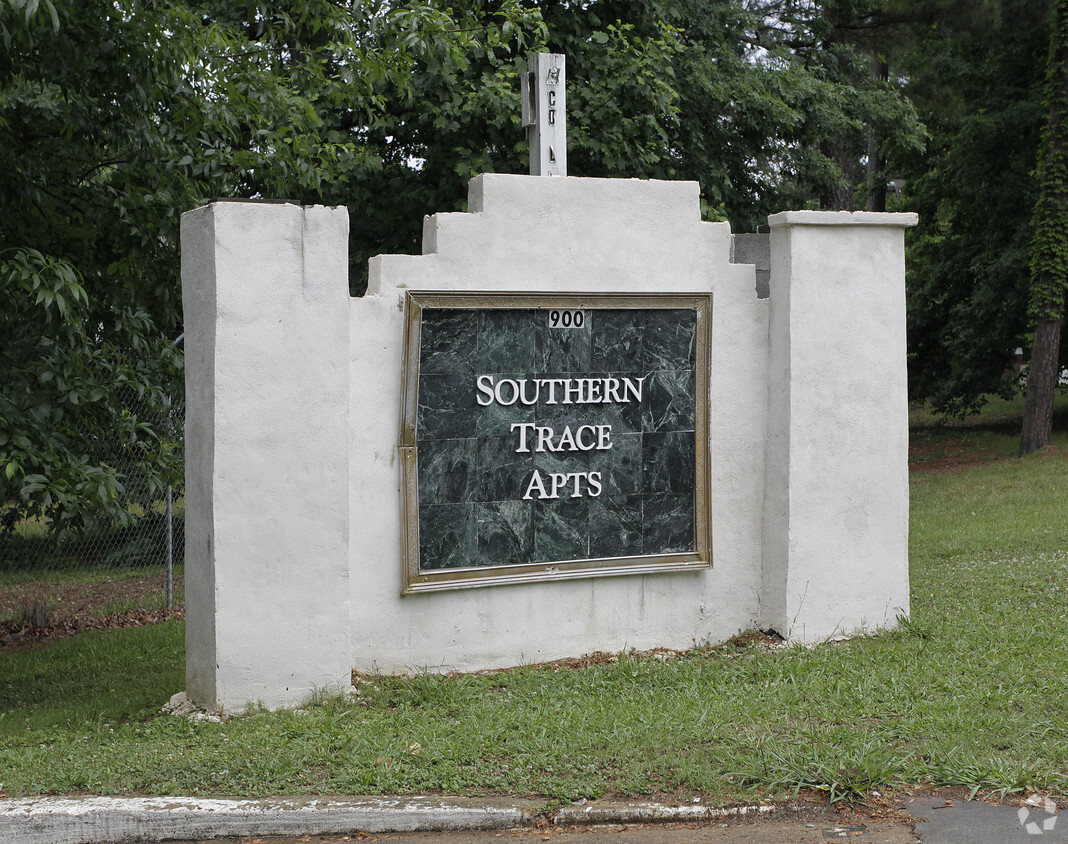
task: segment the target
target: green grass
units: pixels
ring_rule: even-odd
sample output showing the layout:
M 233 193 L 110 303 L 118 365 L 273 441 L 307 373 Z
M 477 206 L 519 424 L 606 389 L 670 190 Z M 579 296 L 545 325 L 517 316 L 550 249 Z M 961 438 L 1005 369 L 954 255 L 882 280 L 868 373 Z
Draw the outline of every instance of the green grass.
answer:
M 69 730 L 77 732 L 92 725 L 115 725 L 143 719 L 162 705 L 161 695 L 169 696 L 184 686 L 184 624 L 172 621 L 163 624 L 85 633 L 39 646 L 0 650 L 0 741 L 6 749 L 10 740 L 20 740 L 33 733 Z
M 635 654 L 580 670 L 531 667 L 483 675 L 364 678 L 357 697 L 324 698 L 295 713 L 253 712 L 222 724 L 158 716 L 159 706 L 183 686 L 181 624 L 111 631 L 26 649 L 0 651 L 0 781 L 8 794 L 87 792 L 252 795 L 279 793 L 443 792 L 532 795 L 552 801 L 609 794 L 703 796 L 722 804 L 814 788 L 833 800 L 852 799 L 868 789 L 903 784 L 956 785 L 1006 793 L 1030 788 L 1068 795 L 1068 577 L 1068 432 L 1058 432 L 1055 451 L 1016 460 L 1013 433 L 972 427 L 957 437 L 980 436 L 992 453 L 956 472 L 919 471 L 912 474 L 912 617 L 899 631 L 840 643 L 772 652 L 740 644 L 696 650 L 669 661 Z

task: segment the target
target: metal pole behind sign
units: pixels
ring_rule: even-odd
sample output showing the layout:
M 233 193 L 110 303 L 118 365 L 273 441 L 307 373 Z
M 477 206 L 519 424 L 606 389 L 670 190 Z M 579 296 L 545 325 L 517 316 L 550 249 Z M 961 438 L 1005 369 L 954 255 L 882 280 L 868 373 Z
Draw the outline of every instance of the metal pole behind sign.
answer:
M 522 76 L 522 124 L 526 128 L 530 146 L 530 174 L 540 176 L 567 176 L 565 58 L 562 54 L 539 53 L 528 58 L 528 72 Z
M 170 611 L 173 607 L 173 526 L 172 503 L 173 495 L 172 488 L 169 484 L 166 491 L 166 558 L 167 562 L 166 573 L 166 609 Z
M 165 513 L 166 525 L 166 608 L 169 612 L 173 607 L 174 566 L 173 515 L 173 485 L 168 484 L 166 492 L 166 509 Z M 184 331 L 171 344 L 176 346 L 184 342 Z M 171 421 L 173 422 L 174 411 L 172 407 L 171 414 Z M 184 454 L 184 429 L 183 431 L 183 456 Z

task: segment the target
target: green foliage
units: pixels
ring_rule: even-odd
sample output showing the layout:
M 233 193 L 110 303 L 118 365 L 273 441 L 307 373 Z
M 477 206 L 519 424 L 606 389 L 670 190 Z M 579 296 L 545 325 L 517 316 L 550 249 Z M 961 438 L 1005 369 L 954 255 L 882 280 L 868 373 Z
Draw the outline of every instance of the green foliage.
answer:
M 1051 15 L 1050 42 L 1045 78 L 1045 109 L 1047 117 L 1043 132 L 1037 171 L 1039 198 L 1034 207 L 1032 252 L 1030 266 L 1033 279 L 1031 303 L 1034 318 L 1058 319 L 1062 316 L 1068 291 L 1068 124 L 1068 2 L 1054 2 Z
M 14 249 L 0 255 L 0 370 L 5 373 L 4 389 L 0 391 L 0 501 L 9 502 L 0 515 L 0 532 L 12 529 L 22 518 L 47 517 L 63 532 L 76 528 L 83 529 L 103 517 L 125 523 L 132 517 L 118 502 L 120 496 L 149 502 L 181 475 L 182 469 L 169 410 L 170 398 L 158 384 L 156 372 L 140 355 L 153 354 L 180 372 L 180 356 L 168 345 L 153 349 L 146 313 L 126 310 L 109 314 L 112 335 L 92 334 L 89 300 L 70 263 L 49 258 L 34 249 Z M 143 472 L 122 478 L 114 468 L 119 459 L 133 455 Z
M 907 278 L 910 386 L 913 398 L 927 398 L 943 413 L 966 414 L 980 407 L 987 394 L 1009 395 L 1017 386 L 1004 377 L 1016 348 L 1029 346 L 1027 314 L 1031 228 L 1030 221 L 1038 185 L 1032 173 L 1044 114 L 1042 99 L 1042 60 L 1048 41 L 1046 3 L 1029 0 L 997 0 L 993 3 L 968 5 L 914 30 L 913 43 L 905 57 L 911 95 L 932 138 L 925 156 L 902 159 L 900 172 L 906 181 L 904 207 L 919 212 L 920 225 L 908 234 Z
M 817 207 L 829 210 L 882 210 L 889 172 L 888 158 L 896 170 L 896 159 L 922 151 L 927 137 L 912 102 L 904 96 L 906 79 L 896 72 L 907 24 L 914 25 L 921 15 L 918 7 L 897 8 L 901 5 L 890 0 L 824 0 L 818 4 L 794 0 L 761 0 L 745 4 L 752 14 L 753 43 L 765 51 L 793 117 L 785 133 L 775 133 L 780 153 L 769 160 L 770 173 L 781 174 L 792 191 L 773 191 L 784 202 L 771 209 Z
M 180 213 L 214 197 L 283 198 L 349 207 L 352 293 L 365 289 L 367 257 L 380 252 L 418 252 L 423 215 L 466 208 L 466 182 L 477 172 L 527 172 L 527 145 L 519 124 L 518 74 L 528 53 L 544 49 L 566 53 L 569 71 L 569 164 L 572 175 L 694 179 L 701 183 L 703 214 L 746 232 L 783 207 L 862 207 L 909 160 L 910 190 L 926 226 L 914 242 L 909 292 L 915 391 L 948 406 L 988 390 L 1024 330 L 1019 308 L 1025 287 L 1017 271 L 1028 251 L 1018 201 L 1034 185 L 1011 152 L 1031 144 L 1041 108 L 1015 104 L 1014 89 L 1030 90 L 1034 28 L 1024 0 L 962 4 L 956 0 L 755 0 L 708 3 L 701 0 L 578 0 L 432 2 L 304 0 L 278 6 L 219 0 L 0 0 L 0 257 L 4 266 L 0 336 L 19 339 L 0 351 L 0 498 L 23 514 L 40 513 L 74 526 L 133 480 L 117 477 L 101 443 L 115 438 L 148 460 L 162 451 L 164 398 L 181 393 L 181 360 L 168 343 L 182 332 L 177 250 Z M 946 16 L 976 22 L 1003 4 L 1016 29 L 936 23 Z M 931 160 L 917 157 L 926 135 L 913 100 L 938 131 Z M 115 383 L 152 405 L 153 413 L 136 414 Z M 70 424 L 53 432 L 39 422 L 58 407 Z M 146 467 L 145 489 L 157 487 L 165 474 Z M 993 78 L 995 108 L 978 111 Z M 985 163 L 993 152 L 1004 157 L 989 174 Z M 36 301 L 7 306 L 27 293 Z
M 600 0 L 594 3 L 546 0 L 537 4 L 546 32 L 533 36 L 526 47 L 564 53 L 568 63 L 569 173 L 575 176 L 692 179 L 700 182 L 707 218 L 731 220 L 736 230 L 753 230 L 769 212 L 813 204 L 827 181 L 840 177 L 835 163 L 820 151 L 821 144 L 847 127 L 856 134 L 873 121 L 894 150 L 921 147 L 924 133 L 898 82 L 827 75 L 812 27 L 820 22 L 820 6 L 804 5 L 805 43 L 767 34 L 760 4 L 708 3 L 697 0 Z M 476 172 L 527 172 L 527 147 L 519 122 L 518 96 L 521 53 L 497 51 L 475 57 L 452 73 L 419 74 L 407 82 L 416 89 L 410 101 L 387 87 L 381 94 L 388 107 L 368 139 L 382 170 L 343 178 L 326 188 L 326 200 L 350 205 L 354 291 L 362 290 L 366 258 L 380 251 L 417 252 L 423 214 L 465 209 L 467 179 Z M 841 45 L 843 63 L 856 58 L 855 49 Z
M 215 0 L 144 3 L 134 0 L 1 0 L 0 22 L 0 237 L 0 500 L 7 529 L 23 517 L 45 516 L 62 531 L 131 517 L 117 502 L 122 492 L 146 503 L 180 472 L 168 427 L 170 404 L 182 394 L 182 359 L 170 342 L 181 333 L 178 239 L 180 213 L 217 196 L 318 198 L 382 167 L 368 136 L 381 128 L 388 90 L 399 102 L 414 100 L 420 73 L 453 73 L 479 55 L 521 48 L 540 31 L 537 13 L 509 0 L 488 11 L 476 2 L 460 12 L 445 4 L 342 3 L 305 0 L 278 9 Z M 136 458 L 140 470 L 120 476 L 115 467 L 117 454 Z

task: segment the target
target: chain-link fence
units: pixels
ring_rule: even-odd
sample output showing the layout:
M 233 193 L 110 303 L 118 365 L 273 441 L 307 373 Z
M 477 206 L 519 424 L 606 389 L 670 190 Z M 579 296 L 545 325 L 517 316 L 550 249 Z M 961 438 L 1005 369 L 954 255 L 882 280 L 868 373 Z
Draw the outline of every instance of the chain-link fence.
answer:
M 146 464 L 146 451 L 138 446 L 116 442 L 109 450 L 108 465 L 114 470 L 123 490 L 121 499 L 72 528 L 59 529 L 46 518 L 25 518 L 9 530 L 0 531 L 0 646 L 45 633 L 144 623 L 181 611 L 183 605 L 184 501 L 182 483 L 162 484 Z M 138 406 L 136 397 L 128 402 L 131 412 L 150 422 L 161 449 L 181 460 L 184 444 L 184 401 L 176 398 L 160 410 L 158 399 L 152 408 Z

